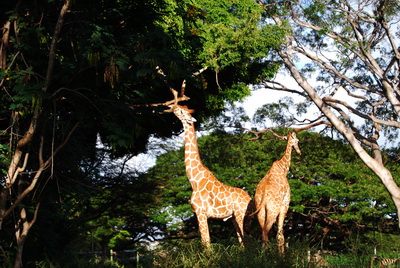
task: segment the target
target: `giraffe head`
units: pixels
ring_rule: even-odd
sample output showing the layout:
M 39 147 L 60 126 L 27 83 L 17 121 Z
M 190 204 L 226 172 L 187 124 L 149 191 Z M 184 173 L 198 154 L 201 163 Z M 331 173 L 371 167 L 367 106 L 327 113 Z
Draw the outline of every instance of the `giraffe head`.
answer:
M 296 132 L 292 131 L 294 132 L 290 132 L 288 136 L 287 135 L 288 143 L 289 145 L 293 147 L 294 147 L 294 148 L 299 155 L 301 155 L 301 152 L 299 147 L 298 144 L 299 139 L 297 138 L 296 133 Z
M 182 122 L 183 123 L 187 123 L 192 124 L 197 121 L 196 120 L 196 119 L 190 114 L 194 112 L 194 110 L 190 109 L 186 106 L 175 105 L 171 107 L 171 108 L 173 112 Z

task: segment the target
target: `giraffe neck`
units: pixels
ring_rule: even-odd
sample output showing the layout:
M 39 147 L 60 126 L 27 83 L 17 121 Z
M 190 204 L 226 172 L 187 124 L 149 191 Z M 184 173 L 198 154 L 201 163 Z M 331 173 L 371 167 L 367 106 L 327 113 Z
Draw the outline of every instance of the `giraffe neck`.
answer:
M 199 182 L 204 177 L 204 173 L 208 170 L 203 164 L 200 158 L 195 130 L 194 125 L 185 122 L 183 125 L 184 126 L 185 148 L 185 162 L 186 172 L 193 189 L 196 189 Z
M 279 165 L 286 174 L 289 170 L 291 158 L 292 147 L 290 143 L 288 141 L 285 152 L 283 156 L 279 161 Z

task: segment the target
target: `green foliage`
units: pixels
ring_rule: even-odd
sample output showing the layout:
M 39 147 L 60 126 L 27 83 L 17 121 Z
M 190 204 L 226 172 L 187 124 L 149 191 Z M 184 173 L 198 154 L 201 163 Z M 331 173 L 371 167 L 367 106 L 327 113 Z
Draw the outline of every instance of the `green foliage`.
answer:
M 323 16 L 325 12 L 325 5 L 324 1 L 319 1 L 317 2 L 310 2 L 310 4 L 305 8 L 303 12 L 314 22 L 320 22 L 321 18 L 321 16 Z
M 337 219 L 345 220 L 355 220 L 360 221 L 364 217 L 375 217 L 379 218 L 385 215 L 390 215 L 394 208 L 383 186 L 375 176 L 361 161 L 356 159 L 351 149 L 343 144 L 333 141 L 327 138 L 320 138 L 320 142 L 316 142 L 312 147 L 306 147 L 301 151 L 308 156 L 303 162 L 307 162 L 307 166 L 296 166 L 296 178 L 304 178 L 301 183 L 298 181 L 292 189 L 296 196 L 301 195 L 303 200 L 309 200 L 312 202 L 322 202 L 321 200 L 332 202 L 339 208 L 343 209 L 342 213 L 336 215 Z M 317 139 L 312 135 L 303 135 L 303 139 Z M 306 190 L 310 185 L 313 186 L 313 190 Z
M 46 168 L 34 189 L 20 206 L 31 207 L 42 199 L 42 209 L 52 216 L 57 226 L 63 221 L 80 236 L 86 247 L 90 244 L 87 232 L 95 234 L 96 247 L 121 247 L 130 239 L 130 246 L 140 240 L 140 234 L 158 236 L 164 227 L 151 221 L 148 211 L 153 211 L 151 194 L 157 184 L 154 180 L 142 181 L 139 175 L 109 173 L 105 176 L 91 165 L 97 158 L 96 151 L 108 149 L 112 161 L 125 155 L 133 155 L 144 152 L 150 136 L 168 137 L 182 129 L 173 115 L 160 114 L 162 108 L 147 104 L 166 102 L 172 98 L 169 87 L 180 89 L 183 80 L 188 81 L 185 94 L 192 98 L 187 104 L 198 111 L 199 122 L 221 113 L 227 104 L 242 99 L 251 93 L 247 85 L 262 77 L 273 76 L 279 64 L 269 57 L 271 47 L 279 45 L 283 30 L 259 21 L 262 16 L 260 7 L 253 1 L 197 1 L 151 0 L 142 2 L 126 0 L 100 1 L 72 1 L 58 34 L 56 26 L 63 1 L 46 0 L 42 1 L 8 1 L 2 5 L 2 26 L 10 21 L 10 28 L 2 32 L 1 60 L 0 81 L 2 92 L 0 99 L 0 172 L 5 173 L 15 152 L 18 140 L 33 128 L 33 138 L 21 149 L 30 156 L 23 176 L 19 176 L 13 188 L 4 190 L 7 206 L 14 202 L 22 188 L 29 184 L 40 164 L 57 151 L 57 155 L 51 159 L 51 168 Z M 52 259 L 78 238 L 63 229 L 49 228 L 40 218 L 41 213 L 35 224 L 41 228 L 33 229 L 32 240 L 43 246 L 35 248 L 29 241 L 26 245 L 27 260 L 48 254 Z M 5 235 L 0 238 L 5 253 L 13 238 L 14 227 L 11 221 L 4 224 Z M 184 218 L 188 217 L 187 201 L 174 210 Z M 109 181 L 120 176 L 127 178 L 114 184 Z M 204 67 L 209 69 L 196 76 L 192 75 Z M 157 73 L 157 66 L 165 73 L 165 77 Z M 91 169 L 96 175 L 82 173 Z M 70 236 L 59 235 L 58 231 L 70 234 Z M 4 185 L 6 177 L 2 176 L 0 183 Z M 183 191 L 178 198 L 186 198 Z M 98 149 L 99 142 L 106 147 Z M 158 212 L 163 215 L 168 212 L 164 210 Z M 39 234 L 47 238 L 39 240 Z M 67 136 L 70 140 L 64 145 Z
M 324 1 L 301 1 L 289 6 L 285 1 L 273 9 L 287 7 L 291 9 L 280 18 L 290 20 L 296 40 L 293 50 L 308 51 L 302 55 L 312 60 L 304 61 L 300 55 L 295 59 L 296 65 L 304 77 L 309 77 L 317 81 L 313 86 L 320 97 L 331 95 L 351 106 L 353 111 L 357 111 L 356 117 L 338 116 L 349 124 L 354 124 L 361 136 L 374 140 L 374 123 L 366 118 L 372 114 L 377 118 L 389 122 L 396 121 L 397 116 L 393 116 L 396 105 L 388 96 L 378 105 L 370 105 L 377 102 L 381 99 L 373 92 L 385 92 L 389 95 L 396 90 L 396 86 L 385 88 L 383 81 L 397 79 L 396 71 L 390 63 L 398 47 L 397 41 L 391 38 L 399 34 L 396 25 L 400 8 L 398 1 L 357 1 L 357 4 L 346 1 Z M 378 132 L 381 140 L 394 141 L 398 138 L 398 128 L 389 123 L 379 124 Z M 341 87 L 348 90 L 348 95 L 339 96 L 336 92 Z M 371 57 L 376 64 L 373 68 L 367 63 Z M 384 75 L 377 79 L 373 78 L 380 72 L 385 69 Z M 313 57 L 305 56 L 309 51 L 315 52 Z M 351 101 L 353 95 L 356 91 L 358 97 Z M 352 9 L 350 13 L 344 7 Z M 332 111 L 338 108 L 332 105 Z M 380 31 L 382 35 L 375 35 Z
M 10 162 L 10 155 L 11 151 L 8 145 L 2 144 L 0 144 L 0 164 L 1 172 L 4 176 L 7 172 L 7 168 Z
M 192 74 L 205 66 L 217 73 L 215 75 L 208 70 L 203 77 L 202 83 L 196 86 L 207 89 L 206 109 L 220 110 L 224 105 L 224 101 L 236 101 L 241 99 L 249 93 L 248 84 L 260 81 L 262 77 L 271 77 L 277 72 L 277 64 L 269 59 L 271 47 L 277 47 L 282 41 L 286 31 L 285 27 L 279 27 L 260 22 L 262 15 L 262 9 L 258 4 L 252 1 L 211 1 L 207 0 L 191 1 L 176 1 L 170 0 L 168 12 L 159 23 L 162 29 L 178 41 L 172 45 L 178 48 L 183 59 L 191 63 L 187 68 Z M 168 69 L 168 73 L 176 74 L 179 72 Z M 178 62 L 176 56 L 172 62 Z
M 112 147 L 116 155 L 143 152 L 149 135 L 156 133 L 160 136 L 168 136 L 179 129 L 178 125 L 165 123 L 165 118 L 145 107 L 140 108 L 141 104 L 162 102 L 171 98 L 169 87 L 179 88 L 184 79 L 188 80 L 186 95 L 192 97 L 189 105 L 206 116 L 219 114 L 228 102 L 241 100 L 250 93 L 248 84 L 275 73 L 279 64 L 267 60 L 271 47 L 276 47 L 282 40 L 284 29 L 260 22 L 262 11 L 259 5 L 252 1 L 195 1 L 153 0 L 140 4 L 129 1 L 91 1 L 73 2 L 72 8 L 75 12 L 68 12 L 57 47 L 53 76 L 46 81 L 49 49 L 61 2 L 51 1 L 25 3 L 21 9 L 14 9 L 12 2 L 3 8 L 10 12 L 3 14 L 3 21 L 14 18 L 18 28 L 10 30 L 10 45 L 7 51 L 9 67 L 0 71 L 0 77 L 6 93 L 2 95 L 2 117 L 10 117 L 9 110 L 18 111 L 21 117 L 28 119 L 34 109 L 41 109 L 43 113 L 57 117 L 60 128 L 66 131 L 71 122 L 78 121 L 91 133 L 99 133 L 102 142 Z M 191 75 L 204 67 L 209 67 L 208 71 L 196 77 Z M 160 67 L 166 75 L 166 80 L 157 74 L 156 67 Z M 42 17 L 30 10 L 43 10 Z
M 253 118 L 253 122 L 258 125 L 264 125 L 264 123 L 267 119 L 271 120 L 274 124 L 278 125 L 283 125 L 288 122 L 293 122 L 295 118 L 295 114 L 294 114 L 289 110 L 294 104 L 293 98 L 288 97 L 279 100 L 278 103 L 274 103 L 266 104 L 259 108 L 257 110 Z
M 305 236 L 313 238 L 315 242 L 323 239 L 327 248 L 338 249 L 347 233 L 365 233 L 369 230 L 381 230 L 390 231 L 396 219 L 394 206 L 387 191 L 373 173 L 355 156 L 350 147 L 340 141 L 311 132 L 300 132 L 298 136 L 300 140 L 301 157 L 293 151 L 290 170 L 288 176 L 292 194 L 288 220 L 286 224 L 286 234 L 290 237 Z M 279 141 L 270 134 L 266 134 L 266 140 L 246 140 L 252 136 L 246 135 L 234 135 L 221 132 L 216 132 L 209 135 L 200 137 L 198 141 L 200 153 L 203 162 L 219 180 L 229 185 L 245 189 L 250 195 L 254 195 L 255 187 L 268 170 L 273 162 L 282 157 L 286 145 L 285 141 Z M 157 160 L 157 164 L 149 172 L 149 176 L 160 182 L 163 187 L 159 193 L 160 203 L 156 219 L 170 226 L 169 230 L 177 232 L 182 226 L 197 228 L 195 219 L 188 217 L 192 214 L 189 204 L 189 200 L 192 190 L 185 174 L 183 149 L 172 151 L 160 156 Z M 229 224 L 211 221 L 211 236 L 215 238 L 232 235 L 232 230 Z M 258 236 L 256 223 L 251 233 Z M 288 131 L 286 129 L 276 130 L 283 135 Z M 215 224 L 219 228 L 212 228 Z

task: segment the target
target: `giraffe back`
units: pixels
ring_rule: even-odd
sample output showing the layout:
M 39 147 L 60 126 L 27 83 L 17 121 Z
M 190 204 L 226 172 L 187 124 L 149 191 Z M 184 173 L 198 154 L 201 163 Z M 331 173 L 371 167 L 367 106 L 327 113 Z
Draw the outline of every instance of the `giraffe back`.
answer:
M 255 199 L 256 207 L 257 205 L 257 212 L 261 206 L 264 205 L 268 207 L 286 207 L 290 201 L 290 188 L 287 177 L 287 174 L 289 170 L 291 158 L 292 148 L 295 148 L 296 152 L 301 155 L 301 152 L 298 146 L 298 139 L 295 132 L 291 132 L 286 136 L 287 142 L 285 152 L 281 159 L 274 161 L 271 167 L 267 173 L 257 186 L 256 190 Z
M 191 202 L 194 212 L 205 209 L 208 217 L 213 218 L 221 218 L 223 219 L 232 216 L 237 211 L 246 212 L 249 202 L 250 204 L 251 198 L 247 192 L 242 189 L 224 184 L 220 181 L 209 171 L 206 180 L 201 180 L 197 185 L 197 189 L 192 193 Z

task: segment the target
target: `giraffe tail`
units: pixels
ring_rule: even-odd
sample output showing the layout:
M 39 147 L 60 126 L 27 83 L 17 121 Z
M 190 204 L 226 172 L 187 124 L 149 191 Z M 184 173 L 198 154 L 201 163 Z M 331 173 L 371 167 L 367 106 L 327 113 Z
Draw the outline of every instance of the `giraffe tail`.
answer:
M 260 207 L 255 210 L 257 211 L 255 211 L 249 215 L 251 217 L 258 213 L 261 208 L 261 205 Z
M 259 207 L 256 207 L 256 210 L 249 215 L 251 217 L 258 213 L 263 205 L 265 200 L 265 195 L 263 195 L 260 204 L 259 202 Z M 253 203 L 255 204 L 252 206 L 256 206 L 255 201 Z

